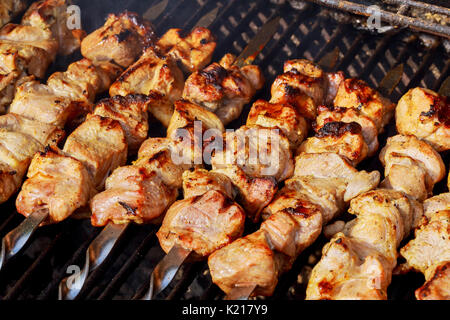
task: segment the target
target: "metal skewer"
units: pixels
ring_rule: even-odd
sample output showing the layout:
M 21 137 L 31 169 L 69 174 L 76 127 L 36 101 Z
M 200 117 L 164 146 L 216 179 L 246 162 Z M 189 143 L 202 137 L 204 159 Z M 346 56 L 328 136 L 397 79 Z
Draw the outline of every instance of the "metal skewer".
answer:
M 0 271 L 8 261 L 23 249 L 39 226 L 49 215 L 49 211 L 47 208 L 43 208 L 34 212 L 29 216 L 17 227 L 11 231 L 4 237 L 2 239 L 0 253 Z
M 158 293 L 162 292 L 173 279 L 176 273 L 190 254 L 191 251 L 175 245 L 169 252 L 158 264 L 153 271 L 150 277 L 150 282 L 149 289 L 141 299 L 142 300 L 152 300 Z M 236 59 L 233 65 L 240 67 L 251 64 L 261 52 L 276 32 L 279 25 L 280 17 L 277 16 L 264 24 L 257 33 L 250 41 L 246 47 Z
M 171 283 L 178 271 L 189 256 L 191 255 L 192 251 L 179 246 L 174 246 L 169 252 L 158 264 L 153 271 L 150 278 L 150 283 L 148 291 L 144 295 L 140 300 L 151 300 L 155 297 L 161 292 Z
M 107 258 L 116 245 L 123 234 L 130 224 L 117 225 L 109 223 L 93 241 L 88 248 L 86 252 L 85 262 L 83 268 L 77 276 L 77 274 L 64 278 L 59 285 L 58 296 L 58 300 L 74 300 L 79 294 L 90 273 L 100 266 Z

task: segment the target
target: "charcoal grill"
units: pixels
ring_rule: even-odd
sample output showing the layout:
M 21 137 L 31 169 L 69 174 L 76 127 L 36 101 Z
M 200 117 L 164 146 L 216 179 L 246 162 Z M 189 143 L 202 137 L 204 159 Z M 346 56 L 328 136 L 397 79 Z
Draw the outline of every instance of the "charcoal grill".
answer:
M 398 27 L 381 34 L 363 28 L 367 16 L 361 15 L 371 1 L 343 1 L 347 5 L 335 6 L 339 1 L 318 1 L 304 2 L 298 1 L 228 0 L 173 0 L 154 22 L 157 32 L 161 34 L 172 27 L 190 29 L 202 16 L 216 7 L 220 7 L 219 14 L 211 28 L 218 41 L 218 47 L 213 60 L 217 61 L 225 52 L 240 53 L 259 28 L 272 17 L 278 15 L 282 17 L 277 33 L 255 61 L 264 71 L 267 81 L 264 88 L 255 99 L 269 99 L 270 85 L 277 74 L 281 73 L 284 61 L 293 58 L 305 58 L 320 62 L 326 70 L 343 70 L 347 76 L 360 78 L 376 89 L 388 73 L 392 76 L 402 69 L 403 73 L 397 86 L 391 91 L 384 92 L 395 102 L 410 88 L 420 86 L 447 93 L 450 86 L 449 70 L 450 64 L 449 53 L 450 47 L 448 30 L 435 21 L 418 26 L 421 22 L 415 18 L 407 15 L 411 7 L 426 6 L 425 2 L 411 1 L 416 6 L 402 6 L 401 1 L 378 2 L 386 13 L 382 18 L 383 24 L 398 23 Z M 25 251 L 9 262 L 0 274 L 0 296 L 2 300 L 51 300 L 57 298 L 59 282 L 68 275 L 72 265 L 82 265 L 85 252 L 89 244 L 101 230 L 90 226 L 90 220 L 68 220 L 60 224 L 40 228 Z M 77 299 L 90 300 L 130 299 L 145 293 L 150 273 L 164 255 L 155 236 L 158 227 L 150 225 L 140 226 L 132 225 L 125 233 L 107 261 L 92 273 Z M 173 283 L 162 293 L 161 298 L 186 300 L 223 299 L 223 294 L 211 281 L 206 262 L 183 266 Z M 273 297 L 267 298 L 280 300 L 303 299 L 305 295 L 305 278 L 317 259 L 325 240 L 320 238 L 316 244 L 301 254 L 291 271 L 282 276 Z M 83 27 L 88 33 L 101 25 L 109 12 L 117 13 L 125 9 L 142 13 L 160 0 L 99 1 L 81 1 L 72 1 L 81 7 Z M 388 297 L 398 300 L 414 299 L 414 290 L 424 282 L 423 275 L 412 274 L 403 276 L 395 276 Z M 14 209 L 14 198 L 7 203 L 1 206 L 0 225 L 0 237 L 4 235 L 24 219 Z M 74 61 L 81 56 L 74 55 L 57 61 L 49 72 L 64 70 L 69 62 Z M 375 157 L 362 162 L 359 167 L 368 170 L 383 170 L 379 160 Z M 164 129 L 155 121 L 152 125 L 151 136 L 164 136 Z M 388 136 L 396 134 L 392 122 L 380 139 L 380 144 L 384 145 Z M 244 122 L 249 109 L 248 105 L 241 118 L 231 124 L 230 128 L 237 128 Z M 408 29 L 399 16 L 412 18 L 414 29 Z M 447 1 L 429 1 L 434 5 L 440 5 L 443 13 L 448 11 Z M 446 191 L 443 182 L 434 189 L 437 193 Z M 448 153 L 445 157 L 445 163 L 449 163 Z M 248 226 L 248 233 L 253 227 Z

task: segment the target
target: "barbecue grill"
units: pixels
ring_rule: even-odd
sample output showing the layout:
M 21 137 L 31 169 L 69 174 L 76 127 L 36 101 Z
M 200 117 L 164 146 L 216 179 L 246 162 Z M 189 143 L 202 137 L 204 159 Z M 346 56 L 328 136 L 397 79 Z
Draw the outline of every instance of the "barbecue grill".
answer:
M 206 13 L 218 7 L 219 13 L 210 28 L 217 38 L 218 46 L 212 61 L 216 61 L 227 52 L 239 54 L 261 26 L 272 17 L 281 16 L 278 31 L 255 61 L 263 70 L 267 80 L 265 86 L 254 99 L 268 99 L 270 92 L 270 84 L 281 71 L 285 59 L 306 58 L 319 63 L 327 70 L 343 70 L 348 77 L 361 78 L 374 88 L 378 88 L 395 103 L 409 89 L 419 85 L 448 95 L 450 84 L 450 57 L 449 4 L 445 1 L 341 1 L 321 0 L 307 1 L 172 0 L 153 23 L 159 35 L 173 27 L 189 30 Z M 65 277 L 76 271 L 76 266 L 83 266 L 86 248 L 101 230 L 91 226 L 90 220 L 69 219 L 63 223 L 39 228 L 24 252 L 11 260 L 0 273 L 0 296 L 2 300 L 57 299 L 59 282 Z M 155 235 L 159 226 L 145 225 L 132 225 L 123 235 L 107 261 L 92 273 L 77 299 L 88 300 L 130 299 L 146 292 L 149 274 L 164 255 Z M 159 297 L 167 299 L 223 299 L 223 293 L 212 283 L 206 261 L 183 266 L 172 283 Z M 314 245 L 301 254 L 291 270 L 282 276 L 273 296 L 267 299 L 304 299 L 308 273 L 318 259 L 325 239 L 321 237 Z M 107 14 L 127 10 L 142 13 L 160 0 L 94 1 L 72 1 L 81 7 L 83 27 L 88 33 L 102 25 Z M 418 274 L 395 276 L 389 290 L 389 299 L 404 300 L 414 299 L 414 290 L 423 284 L 423 276 Z M 15 211 L 15 197 L 1 207 L 0 224 L 1 237 L 20 223 L 24 218 Z M 379 5 L 381 26 L 397 25 L 379 32 L 367 25 L 368 7 L 374 4 Z M 47 74 L 66 69 L 68 63 L 82 57 L 75 54 L 69 57 L 59 57 Z M 359 165 L 360 169 L 384 171 L 377 157 L 372 157 Z M 164 128 L 155 121 L 151 125 L 151 137 L 165 136 Z M 395 127 L 392 122 L 380 138 L 380 146 L 385 145 L 387 137 L 395 135 Z M 245 120 L 249 110 L 248 105 L 240 118 L 228 126 L 237 129 Z M 435 187 L 435 193 L 445 192 L 444 181 Z M 448 166 L 449 156 L 444 154 L 444 161 Z M 246 232 L 254 231 L 249 224 Z M 431 13 L 421 15 L 421 11 Z

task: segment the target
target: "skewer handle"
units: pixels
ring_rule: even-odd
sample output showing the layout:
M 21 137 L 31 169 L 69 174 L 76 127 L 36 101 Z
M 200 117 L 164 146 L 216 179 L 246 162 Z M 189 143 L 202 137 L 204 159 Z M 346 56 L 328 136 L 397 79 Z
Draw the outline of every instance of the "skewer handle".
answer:
M 79 274 L 72 275 L 63 279 L 59 285 L 58 296 L 58 300 L 73 300 L 78 296 L 86 282 L 89 275 L 105 261 L 117 243 L 120 238 L 130 224 L 117 225 L 109 223 L 92 242 L 86 251 L 85 262 L 83 268 Z
M 4 237 L 2 238 L 0 256 L 0 271 L 4 266 L 8 260 L 20 252 L 25 246 L 28 242 L 31 237 L 42 222 L 47 218 L 49 214 L 49 210 L 47 208 L 43 208 L 34 212 L 27 217 L 21 224 L 10 232 Z
M 169 252 L 158 264 L 153 271 L 150 278 L 150 285 L 148 290 L 140 300 L 151 300 L 157 295 L 161 292 L 171 283 L 175 276 L 178 271 L 183 264 L 185 260 L 189 257 L 192 252 L 191 250 L 188 250 L 179 246 L 174 246 Z

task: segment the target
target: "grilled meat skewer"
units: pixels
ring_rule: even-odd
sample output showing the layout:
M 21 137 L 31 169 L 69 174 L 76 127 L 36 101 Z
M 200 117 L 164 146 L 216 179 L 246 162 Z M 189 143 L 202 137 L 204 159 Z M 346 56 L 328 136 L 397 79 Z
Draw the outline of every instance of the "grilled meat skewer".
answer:
M 347 223 L 342 231 L 336 234 L 324 248 L 322 258 L 313 270 L 308 286 L 307 299 L 386 299 L 392 273 L 396 265 L 399 243 L 408 236 L 411 230 L 419 225 L 423 212 L 421 202 L 430 195 L 435 184 L 444 178 L 445 168 L 441 157 L 428 143 L 410 135 L 398 135 L 388 139 L 387 144 L 380 153 L 380 159 L 385 166 L 385 179 L 381 184 L 382 189 L 372 190 L 352 200 L 349 211 L 358 217 Z M 416 110 L 417 101 L 402 98 L 398 104 L 410 103 L 410 110 Z M 410 121 L 422 122 L 420 117 L 410 117 Z M 422 232 L 418 231 L 419 243 L 420 237 L 427 236 L 427 231 Z M 405 255 L 409 256 L 406 248 Z M 439 218 L 435 221 L 439 225 Z M 434 222 L 429 228 L 433 228 Z

